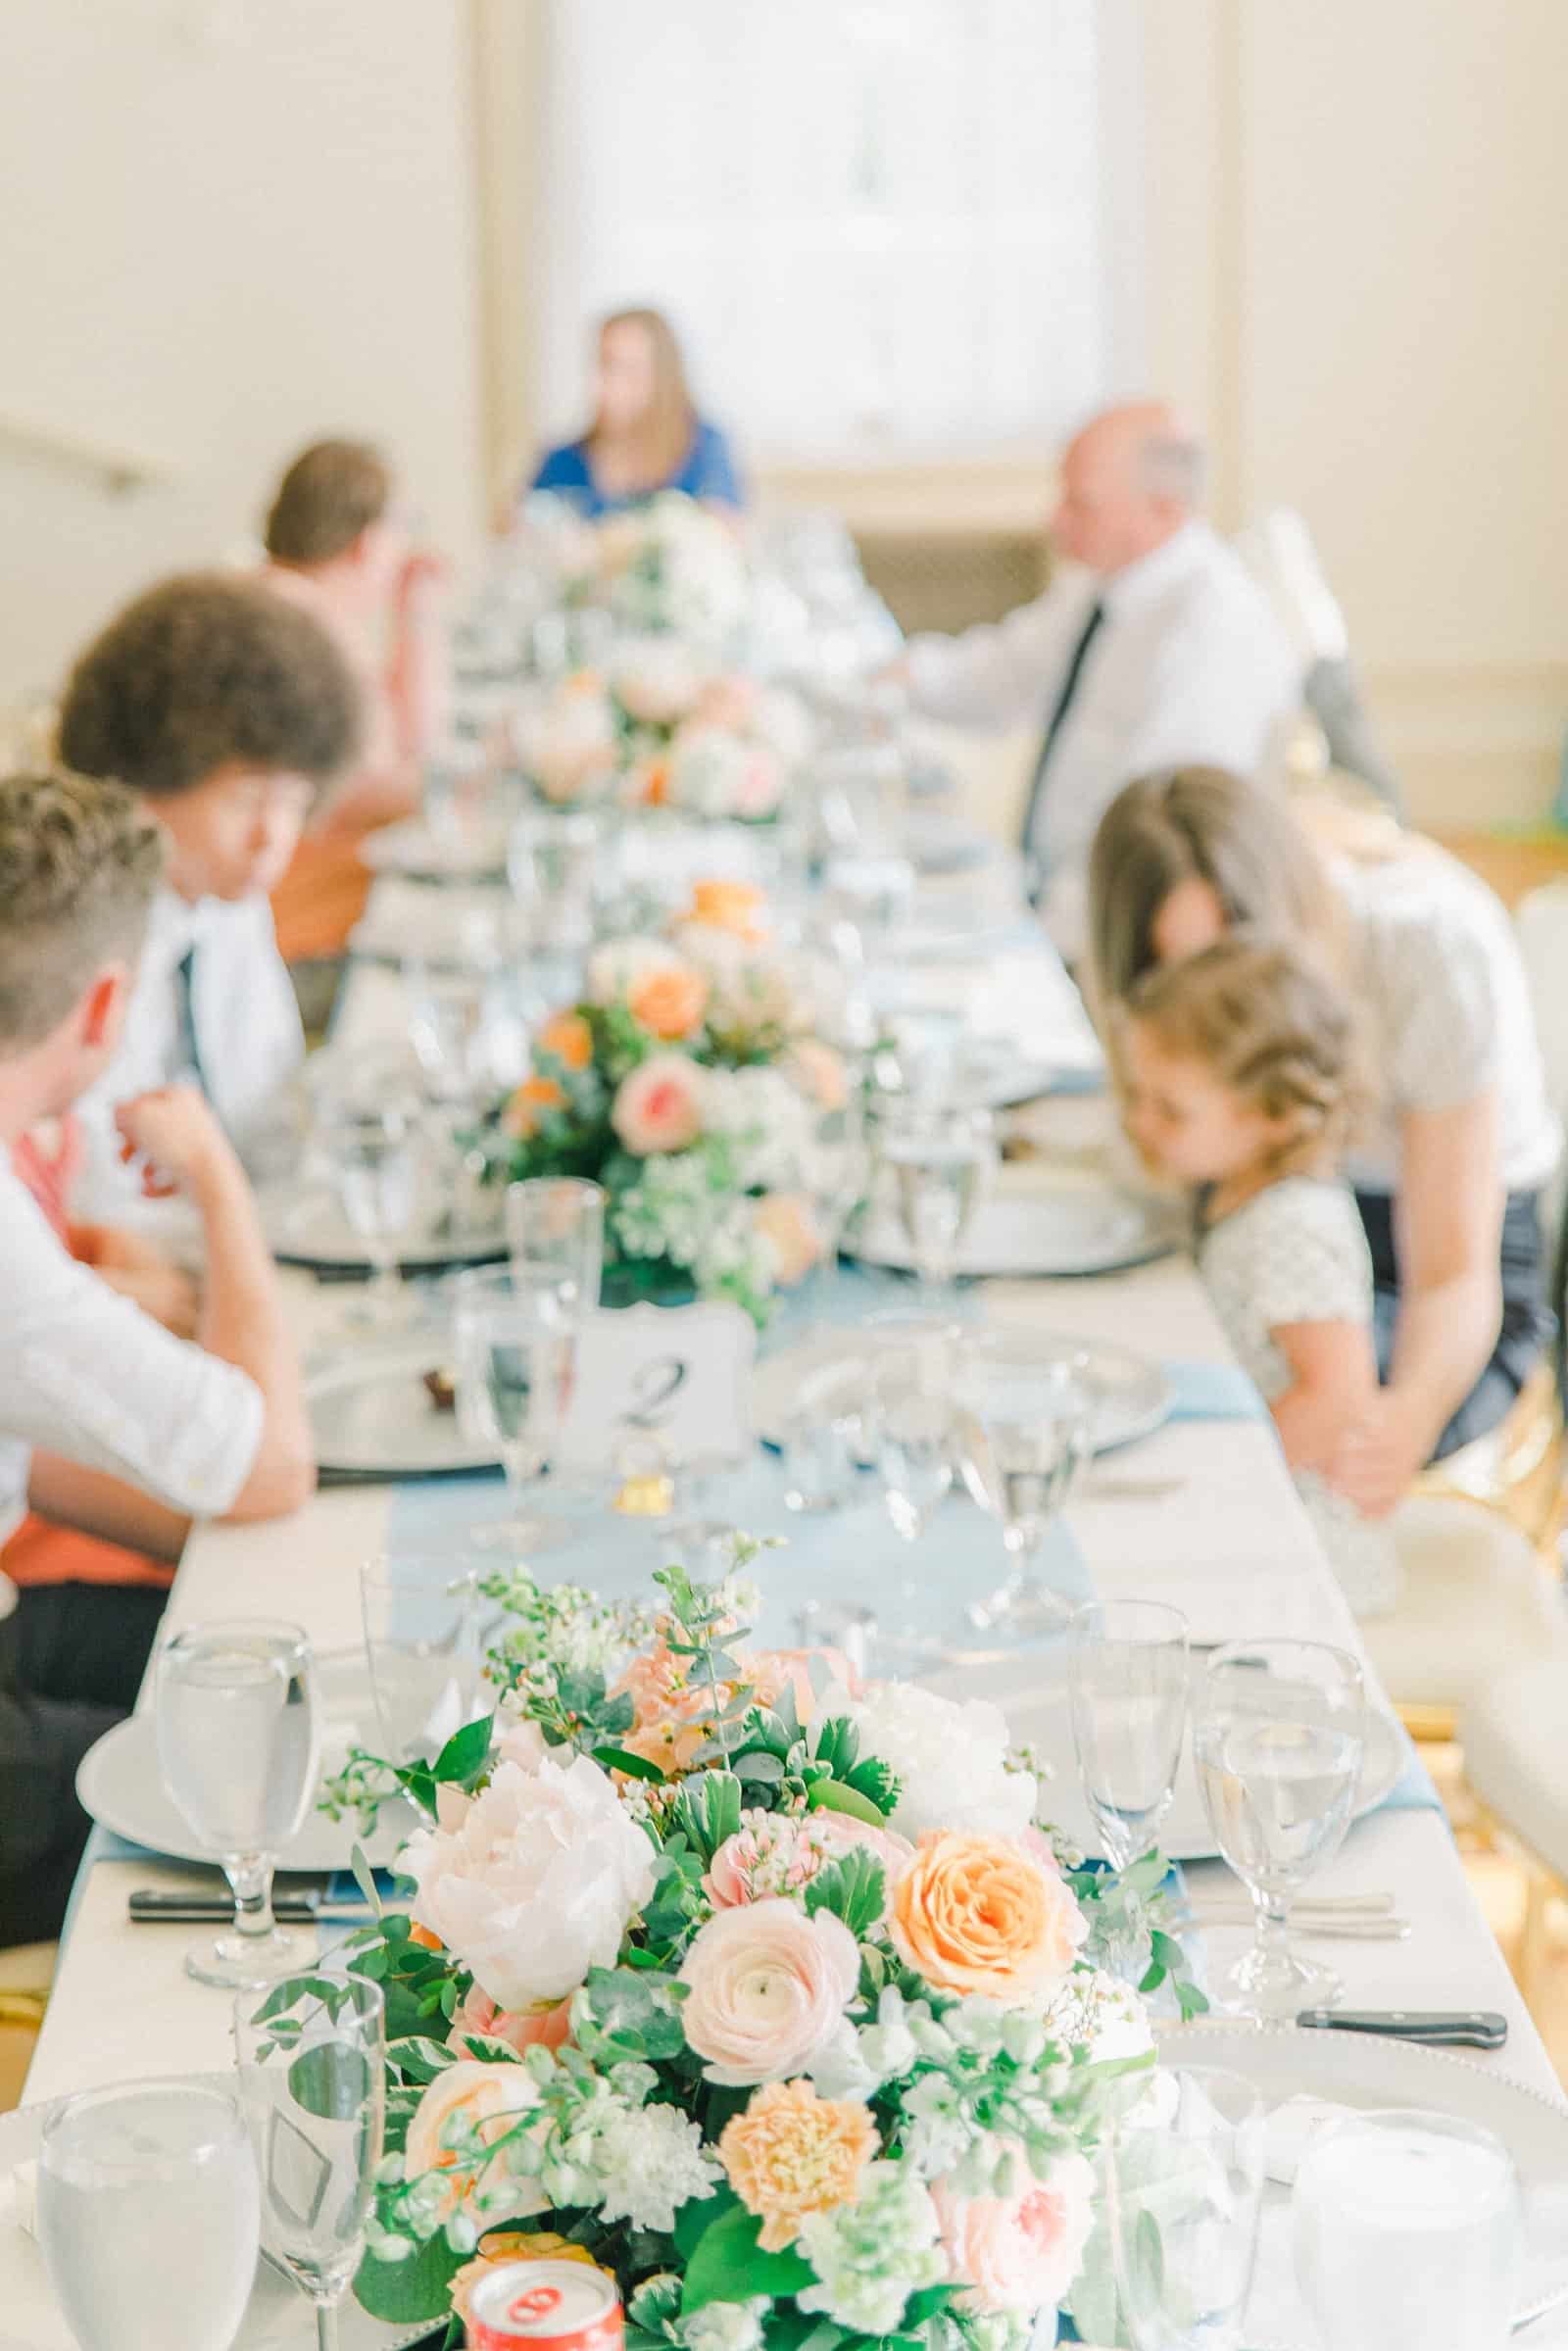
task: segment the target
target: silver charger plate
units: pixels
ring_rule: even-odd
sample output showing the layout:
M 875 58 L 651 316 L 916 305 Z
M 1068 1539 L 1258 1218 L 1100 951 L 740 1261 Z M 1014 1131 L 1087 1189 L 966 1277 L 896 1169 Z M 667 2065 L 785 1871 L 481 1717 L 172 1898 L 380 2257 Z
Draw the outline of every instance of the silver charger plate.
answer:
M 0 2351 L 76 2351 L 75 2341 L 55 2299 L 37 2239 L 18 2220 L 12 2176 L 20 2165 L 37 2162 L 45 2124 L 60 2099 L 29 2104 L 0 2115 L 0 2263 L 5 2275 L 4 2311 L 0 2323 Z M 299 2287 L 265 2257 L 259 2264 L 251 2297 L 234 2343 L 234 2351 L 314 2351 L 318 2335 L 313 2307 Z M 403 2351 L 432 2334 L 432 2323 L 391 2325 L 370 2317 L 349 2292 L 338 2310 L 342 2351 Z M 190 2079 L 206 2085 L 235 2089 L 232 2075 L 201 2074 Z M 178 2261 L 178 2247 L 170 2245 L 171 2261 Z
M 885 1321 L 816 1332 L 760 1362 L 753 1373 L 752 1403 L 754 1428 L 762 1442 L 777 1444 L 789 1419 L 804 1407 L 831 1412 L 857 1406 L 867 1393 L 876 1350 L 943 1330 L 940 1320 L 891 1316 Z M 1095 1434 L 1097 1453 L 1127 1445 L 1162 1426 L 1174 1400 L 1162 1369 L 1149 1357 L 1108 1343 L 1051 1332 L 1037 1336 L 1085 1354 L 1100 1397 Z
M 1169 1253 L 1177 1244 L 1168 1211 L 1159 1204 L 1102 1183 L 1026 1192 L 999 1190 L 979 1203 L 959 1250 L 958 1274 L 976 1278 L 1073 1277 L 1129 1269 Z M 859 1234 L 847 1237 L 843 1249 L 863 1261 L 899 1270 L 914 1269 L 906 1235 L 894 1208 L 876 1206 Z
M 321 1271 L 369 1273 L 370 1265 L 363 1244 L 328 1194 L 315 1185 L 291 1184 L 265 1188 L 259 1197 L 263 1227 L 273 1255 L 279 1262 Z M 405 1272 L 429 1272 L 451 1267 L 499 1262 L 508 1252 L 499 1225 L 500 1197 L 497 1193 L 497 1222 L 466 1229 L 453 1222 L 408 1239 L 399 1253 Z
M 1031 1746 L 1049 1776 L 1042 1794 L 1042 1811 L 1088 1854 L 1100 1857 L 1103 1848 L 1083 1796 L 1072 1727 L 1064 1642 L 920 1673 L 921 1686 L 956 1700 L 986 1699 L 1002 1709 L 1014 1741 Z M 1183 1752 L 1171 1808 L 1157 1837 L 1160 1849 L 1174 1862 L 1217 1859 L 1217 1848 L 1204 1809 L 1189 1741 Z M 1380 1711 L 1370 1710 L 1362 1776 L 1353 1817 L 1359 1818 L 1387 1799 L 1403 1772 L 1406 1754 L 1397 1726 Z
M 76 1772 L 76 1794 L 89 1816 L 111 1833 L 171 1858 L 212 1866 L 214 1855 L 199 1844 L 166 1791 L 158 1756 L 153 1713 L 144 1710 L 116 1725 L 86 1752 Z M 276 1857 L 279 1870 L 321 1875 L 349 1867 L 354 1846 L 360 1843 L 373 1866 L 388 1867 L 417 1823 L 416 1811 L 400 1798 L 382 1804 L 375 1831 L 367 1838 L 352 1818 L 334 1823 L 312 1807 L 298 1836 Z M 339 1771 L 353 1743 L 378 1753 L 382 1741 L 366 1658 L 361 1648 L 318 1654 L 318 1686 L 322 1714 L 322 1776 Z
M 425 1477 L 484 1470 L 496 1465 L 496 1449 L 465 1434 L 455 1410 L 439 1408 L 424 1383 L 424 1374 L 438 1367 L 448 1344 L 443 1327 L 436 1325 L 421 1338 L 391 1345 L 373 1343 L 310 1370 L 304 1385 L 318 1465 L 323 1471 L 369 1480 Z
M 1568 2289 L 1568 2106 L 1456 2052 L 1368 2035 L 1206 2018 L 1185 2025 L 1170 2023 L 1157 2028 L 1158 2054 L 1163 2065 L 1212 2064 L 1244 2076 L 1260 2091 L 1268 2112 L 1300 2094 L 1353 2109 L 1418 2108 L 1488 2128 L 1505 2144 L 1519 2172 L 1526 2204 L 1526 2262 L 1512 2326 L 1518 2328 L 1555 2305 Z M 1320 2336 L 1296 2288 L 1291 2241 L 1291 2190 L 1271 2181 L 1266 2186 L 1257 2270 L 1242 2340 L 1253 2351 L 1316 2351 Z

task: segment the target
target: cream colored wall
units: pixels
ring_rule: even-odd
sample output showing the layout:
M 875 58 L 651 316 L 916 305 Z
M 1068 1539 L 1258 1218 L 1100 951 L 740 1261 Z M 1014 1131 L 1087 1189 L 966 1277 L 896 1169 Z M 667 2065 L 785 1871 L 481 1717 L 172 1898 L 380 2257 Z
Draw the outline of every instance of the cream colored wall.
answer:
M 121 598 L 166 568 L 217 560 L 253 526 L 269 480 L 302 442 L 333 429 L 375 436 L 395 452 L 434 537 L 463 554 L 472 548 L 482 509 L 466 0 L 0 0 L 0 212 L 7 254 L 0 318 L 0 698 L 52 682 L 72 651 Z M 157 478 L 116 496 L 71 453 L 82 442 L 148 456 Z
M 1568 86 L 1568 7 L 1555 0 L 1141 0 L 1146 47 L 1146 187 L 1151 379 L 1186 399 L 1207 422 L 1216 452 L 1216 504 L 1227 522 L 1281 501 L 1305 511 L 1348 614 L 1375 706 L 1422 819 L 1450 824 L 1533 821 L 1549 806 L 1568 710 L 1568 435 L 1562 420 L 1568 364 L 1568 152 L 1562 140 L 1562 97 Z

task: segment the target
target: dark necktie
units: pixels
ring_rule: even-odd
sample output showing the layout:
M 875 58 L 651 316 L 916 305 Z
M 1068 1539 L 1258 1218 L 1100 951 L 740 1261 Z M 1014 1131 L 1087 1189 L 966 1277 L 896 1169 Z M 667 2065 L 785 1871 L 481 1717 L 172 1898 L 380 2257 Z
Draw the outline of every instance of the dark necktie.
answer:
M 1091 606 L 1069 660 L 1041 743 L 1031 779 L 1019 846 L 1026 859 L 1041 864 L 1041 855 L 1036 839 L 1037 823 L 1044 795 L 1050 761 L 1073 703 L 1087 657 L 1106 616 L 1104 605 L 1098 600 Z
M 192 944 L 174 966 L 176 1082 L 193 1084 L 206 1092 L 193 1004 L 196 950 Z

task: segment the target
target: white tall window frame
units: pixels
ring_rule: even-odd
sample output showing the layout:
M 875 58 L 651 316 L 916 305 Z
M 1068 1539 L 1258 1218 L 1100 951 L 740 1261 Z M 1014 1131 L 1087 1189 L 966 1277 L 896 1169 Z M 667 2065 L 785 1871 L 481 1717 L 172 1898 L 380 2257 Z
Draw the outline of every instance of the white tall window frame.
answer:
M 1132 146 L 1124 8 L 1115 0 L 551 0 L 545 60 L 541 313 L 533 322 L 539 421 L 556 438 L 583 422 L 590 326 L 606 310 L 645 301 L 667 309 L 687 344 L 700 404 L 762 459 L 871 463 L 1044 446 L 1128 380 L 1128 223 L 1137 210 L 1114 179 Z

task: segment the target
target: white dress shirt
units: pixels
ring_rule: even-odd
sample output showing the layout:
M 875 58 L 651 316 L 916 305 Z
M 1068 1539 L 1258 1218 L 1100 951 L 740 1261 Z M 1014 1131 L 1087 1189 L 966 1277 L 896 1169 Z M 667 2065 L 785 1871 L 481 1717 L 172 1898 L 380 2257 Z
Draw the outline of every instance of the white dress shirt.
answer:
M 1150 555 L 1112 575 L 1066 571 L 1046 595 L 993 626 L 976 627 L 957 637 L 920 636 L 907 649 L 912 699 L 926 714 L 961 725 L 1002 729 L 1031 721 L 1046 729 L 1088 617 L 1097 601 L 1105 610 L 1053 749 L 1029 844 L 1046 873 L 1046 919 L 1063 955 L 1076 957 L 1083 948 L 1083 883 L 1089 849 L 1103 809 L 1125 784 L 1143 774 L 1184 763 L 1214 763 L 1248 774 L 1262 774 L 1299 698 L 1302 664 L 1263 593 L 1236 555 L 1205 522 L 1192 519 Z
M 117 1105 L 147 1091 L 192 1076 L 181 1021 L 178 965 L 188 950 L 194 949 L 190 1008 L 202 1085 L 225 1132 L 253 1173 L 279 1128 L 286 1087 L 305 1056 L 304 1037 L 293 987 L 276 946 L 270 906 L 261 896 L 230 904 L 208 898 L 193 906 L 167 889 L 156 900 L 122 1043 L 108 1069 L 75 1106 L 86 1146 L 83 1165 L 72 1210 L 84 1221 L 148 1221 L 137 1176 L 122 1166 L 114 1119 Z
M 0 1149 L 0 1543 L 9 1538 L 25 1511 L 31 1450 L 39 1447 L 121 1477 L 186 1514 L 214 1516 L 226 1512 L 245 1484 L 260 1445 L 264 1412 L 262 1394 L 245 1371 L 173 1335 L 70 1256 Z

